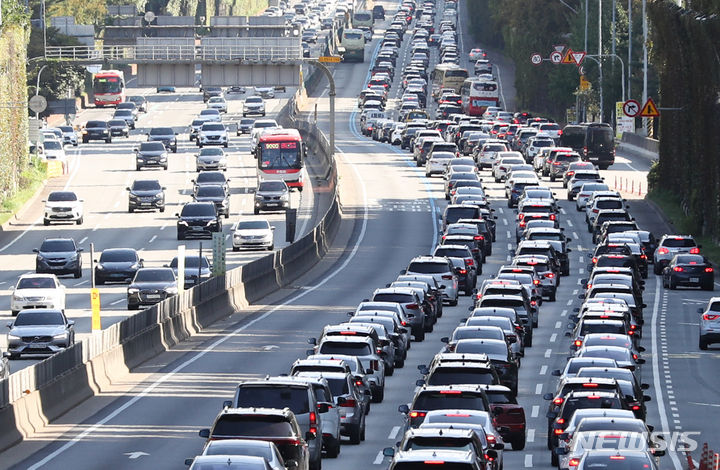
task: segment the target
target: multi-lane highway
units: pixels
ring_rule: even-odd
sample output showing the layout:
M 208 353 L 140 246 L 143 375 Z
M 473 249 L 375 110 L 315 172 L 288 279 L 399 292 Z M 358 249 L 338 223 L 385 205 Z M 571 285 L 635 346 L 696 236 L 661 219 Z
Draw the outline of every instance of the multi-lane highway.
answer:
M 147 266 L 161 266 L 168 263 L 177 253 L 176 216 L 184 203 L 191 201 L 192 180 L 196 177 L 195 159 L 198 149 L 185 130 L 196 115 L 206 107 L 197 89 L 178 89 L 177 93 L 157 95 L 154 89 L 129 88 L 129 94 L 144 94 L 149 101 L 147 113 L 141 113 L 135 129 L 129 138 L 114 138 L 111 144 L 96 141 L 67 148 L 69 167 L 67 175 L 50 181 L 43 194 L 60 189 L 75 191 L 84 202 L 85 217 L 82 225 L 56 223 L 50 226 L 42 226 L 42 195 L 23 216 L 0 234 L 0 255 L 5 265 L 0 274 L 0 296 L 6 303 L 0 314 L 0 321 L 10 320 L 9 303 L 12 288 L 21 274 L 35 271 L 35 255 L 32 251 L 46 238 L 71 237 L 83 248 L 83 277 L 60 276 L 67 289 L 68 316 L 76 322 L 77 340 L 90 333 L 90 244 L 93 243 L 97 260 L 101 251 L 107 248 L 128 247 L 139 251 Z M 261 216 L 253 216 L 253 191 L 256 186 L 256 161 L 250 153 L 249 134 L 237 136 L 231 131 L 227 177 L 231 179 L 230 218 L 222 220 L 228 247 L 233 226 L 240 218 L 267 217 L 275 228 L 275 248 L 285 247 L 285 212 L 263 212 Z M 168 171 L 148 169 L 135 171 L 133 148 L 146 139 L 145 135 L 151 127 L 172 126 L 178 133 L 178 153 L 169 153 Z M 135 179 L 158 179 L 166 188 L 167 207 L 163 214 L 156 211 L 128 213 L 127 209 L 128 193 L 126 189 Z M 102 323 L 105 328 L 135 312 L 127 311 L 126 284 L 110 284 L 101 287 Z M 315 196 L 311 185 L 305 192 L 291 192 L 291 207 L 298 209 L 297 236 L 307 233 L 324 209 L 315 207 Z M 228 248 L 227 259 L 228 270 L 266 254 L 260 251 L 231 252 Z M 242 95 L 227 95 L 229 110 L 223 121 L 234 125 L 242 114 Z M 90 120 L 111 118 L 113 109 L 89 108 L 77 117 L 77 123 L 81 125 Z M 296 90 L 289 89 L 267 102 L 267 117 L 274 117 Z M 28 356 L 11 362 L 13 371 L 34 363 L 37 359 Z M 186 249 L 197 252 L 200 241 L 185 241 Z M 211 242 L 204 240 L 204 255 L 211 257 Z M 0 340 L 0 349 L 5 349 L 5 335 Z
M 336 140 L 340 173 L 343 222 L 329 255 L 292 286 L 267 297 L 250 321 L 236 322 L 232 316 L 172 350 L 149 361 L 105 393 L 87 401 L 32 438 L 0 455 L 0 466 L 21 469 L 58 468 L 181 468 L 183 459 L 198 454 L 204 442 L 196 432 L 209 425 L 240 379 L 287 373 L 294 359 L 305 356 L 306 338 L 316 336 L 325 324 L 338 323 L 375 289 L 393 281 L 413 256 L 429 253 L 437 241 L 437 215 L 445 205 L 441 178 L 426 178 L 405 151 L 361 137 L 357 130 L 356 95 L 366 82 L 368 64 L 338 64 L 333 73 L 338 87 Z M 720 379 L 714 372 L 718 351 L 699 352 L 697 345 L 697 308 L 705 303 L 712 293 L 692 290 L 666 291 L 652 274 L 645 284 L 645 326 L 642 344 L 648 350 L 641 380 L 651 385 L 647 421 L 658 431 L 701 432 L 694 439 L 718 443 L 712 417 L 719 406 Z M 579 304 L 580 280 L 586 276 L 587 252 L 593 247 L 581 213 L 567 200 L 560 183 L 545 182 L 559 195 L 561 224 L 571 239 L 571 275 L 562 279 L 555 302 L 543 303 L 532 349 L 527 349 L 521 365 L 518 401 L 524 406 L 528 422 L 527 445 L 523 451 L 505 451 L 505 469 L 551 468 L 546 442 L 546 403 L 541 395 L 554 390 L 556 379 L 550 372 L 563 366 L 569 353 L 566 325 L 570 311 Z M 131 216 L 112 206 L 116 199 L 97 196 L 111 189 L 124 204 L 121 192 L 131 175 L 129 147 L 123 151 L 97 144 L 75 157 L 90 179 L 74 177 L 69 185 L 81 193 L 93 214 L 82 227 L 36 228 L 5 249 L 21 269 L 6 275 L 9 280 L 32 268 L 31 250 L 46 233 L 42 231 L 80 230 L 75 239 L 87 236 L 99 249 L 120 244 L 146 248 L 148 258 L 158 263 L 168 260 L 177 244 L 173 237 L 171 213 Z M 438 339 L 449 334 L 467 314 L 470 299 L 462 296 L 457 307 L 445 307 L 444 315 L 423 343 L 414 343 L 405 366 L 387 380 L 384 402 L 373 405 L 367 420 L 367 440 L 357 447 L 344 442 L 339 459 L 324 459 L 324 468 L 383 469 L 387 464 L 380 450 L 397 442 L 402 419 L 396 407 L 411 400 L 418 375 L 417 364 L 426 364 L 443 345 Z M 509 261 L 514 242 L 515 214 L 504 205 L 502 186 L 483 174 L 490 199 L 495 200 L 498 229 L 493 254 L 483 269 L 485 279 Z M 183 95 L 172 97 L 167 112 L 161 104 L 155 123 L 184 126 L 201 105 L 198 96 Z M 169 186 L 179 205 L 192 173 L 192 151 L 186 144 L 171 161 Z M 655 209 L 636 195 L 627 194 L 630 210 L 640 226 L 657 234 L 673 232 Z M 650 162 L 621 155 L 613 166 L 602 174 L 612 186 L 616 178 L 632 178 L 643 182 Z M 514 110 L 514 73 L 510 62 L 499 56 L 490 58 L 498 65 L 507 109 Z M 230 173 L 252 185 L 252 161 L 239 139 L 233 141 L 238 159 Z M 661 461 L 662 469 L 680 469 L 683 457 L 672 452 Z M 77 310 L 83 308 L 87 283 L 71 290 Z M 123 288 L 107 288 L 103 302 L 125 299 Z M 318 99 L 321 128 L 327 130 L 327 98 Z M 175 117 L 180 108 L 188 107 L 195 106 L 183 120 Z M 463 52 L 475 45 L 463 33 Z M 91 163 L 104 158 L 103 171 Z M 391 13 L 397 4 L 381 2 Z M 376 39 L 382 35 L 382 27 L 376 27 Z M 368 57 L 375 48 L 375 41 L 368 48 Z M 406 43 L 400 57 L 406 57 Z

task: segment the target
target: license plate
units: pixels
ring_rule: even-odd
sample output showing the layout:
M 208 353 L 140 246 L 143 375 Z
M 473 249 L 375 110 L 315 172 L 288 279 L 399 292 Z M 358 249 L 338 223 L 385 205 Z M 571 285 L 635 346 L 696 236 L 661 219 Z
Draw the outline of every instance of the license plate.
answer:
M 141 202 L 140 205 L 144 206 L 148 206 L 152 204 L 149 202 Z
M 149 299 L 159 299 L 162 297 L 158 294 L 148 294 L 146 297 Z
M 190 227 L 189 227 L 191 231 L 201 231 L 202 229 L 202 227 L 196 226 L 192 226 Z
M 699 282 L 699 278 L 697 277 L 692 277 L 688 280 L 691 282 Z
M 280 203 L 272 202 L 274 203 L 268 203 L 265 205 L 270 206 L 276 206 Z
M 34 349 L 44 349 L 48 346 L 45 344 L 32 343 L 28 345 L 29 348 Z

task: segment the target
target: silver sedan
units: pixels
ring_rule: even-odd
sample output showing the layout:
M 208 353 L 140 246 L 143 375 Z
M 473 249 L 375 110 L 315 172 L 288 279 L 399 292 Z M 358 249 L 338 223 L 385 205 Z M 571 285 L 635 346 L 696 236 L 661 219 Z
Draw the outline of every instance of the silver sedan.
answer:
M 21 310 L 13 322 L 8 322 L 7 326 L 10 330 L 7 335 L 8 351 L 11 359 L 17 358 L 24 354 L 53 354 L 74 344 L 75 338 L 74 321 L 68 320 L 61 310 L 49 309 Z

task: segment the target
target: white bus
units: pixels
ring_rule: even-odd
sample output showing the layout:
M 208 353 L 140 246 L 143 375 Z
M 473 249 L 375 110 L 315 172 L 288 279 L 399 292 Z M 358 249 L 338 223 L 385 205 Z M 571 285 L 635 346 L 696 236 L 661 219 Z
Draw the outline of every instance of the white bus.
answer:
M 364 62 L 365 44 L 365 38 L 363 30 L 357 29 L 347 29 L 347 28 L 342 31 L 341 43 L 339 50 L 344 62 Z
M 462 103 L 463 112 L 468 115 L 473 116 L 481 116 L 489 106 L 499 106 L 499 85 L 493 80 L 482 78 L 469 78 L 464 81 L 460 92 Z
M 458 95 L 464 82 L 469 76 L 467 70 L 455 64 L 448 64 L 444 63 L 436 66 L 431 75 L 432 87 L 432 97 L 437 98 L 442 88 L 453 88 Z

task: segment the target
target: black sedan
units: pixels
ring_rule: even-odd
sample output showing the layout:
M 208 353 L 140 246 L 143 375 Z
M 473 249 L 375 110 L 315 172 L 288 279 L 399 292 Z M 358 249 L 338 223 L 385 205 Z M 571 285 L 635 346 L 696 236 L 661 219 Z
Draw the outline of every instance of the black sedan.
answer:
M 178 294 L 176 277 L 172 269 L 168 267 L 162 268 L 139 268 L 127 290 L 127 306 L 128 310 L 134 310 L 147 305 L 153 305 L 173 295 Z
M 136 250 L 131 248 L 111 248 L 103 251 L 98 261 L 95 261 L 95 281 L 97 285 L 102 285 L 108 282 L 130 282 L 135 276 L 138 269 L 143 268 L 143 259 L 140 258 Z
M 663 270 L 662 275 L 663 287 L 674 289 L 679 286 L 696 287 L 700 287 L 704 290 L 714 291 L 714 269 L 704 256 L 692 254 L 680 254 L 675 256 Z

